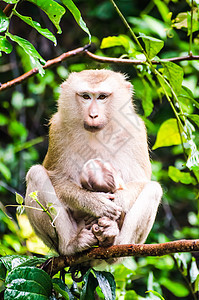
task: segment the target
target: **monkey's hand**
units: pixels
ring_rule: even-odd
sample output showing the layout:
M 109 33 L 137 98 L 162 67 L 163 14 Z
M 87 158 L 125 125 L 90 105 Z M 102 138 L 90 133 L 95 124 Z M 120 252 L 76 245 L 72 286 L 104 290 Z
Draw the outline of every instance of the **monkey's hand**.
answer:
M 94 210 L 96 217 L 107 217 L 113 220 L 117 220 L 120 216 L 122 211 L 122 208 L 118 205 L 113 202 L 114 201 L 109 201 L 114 199 L 114 195 L 113 194 L 98 192 L 92 192 L 93 196 L 93 199 L 96 204 Z
M 96 238 L 98 239 L 100 247 L 101 246 L 108 246 L 113 245 L 115 237 L 119 234 L 119 229 L 116 221 L 110 220 L 110 219 L 106 217 L 103 217 L 98 220 L 98 224 L 94 224 L 92 227 L 92 231 Z

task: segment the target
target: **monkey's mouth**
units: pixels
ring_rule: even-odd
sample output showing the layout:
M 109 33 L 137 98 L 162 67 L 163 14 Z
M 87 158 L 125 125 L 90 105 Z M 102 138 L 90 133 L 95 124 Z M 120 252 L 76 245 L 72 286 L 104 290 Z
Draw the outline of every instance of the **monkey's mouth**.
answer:
M 85 121 L 84 124 L 84 128 L 88 131 L 93 132 L 97 132 L 101 130 L 102 128 L 103 130 L 104 125 L 103 124 L 95 126 L 88 125 Z

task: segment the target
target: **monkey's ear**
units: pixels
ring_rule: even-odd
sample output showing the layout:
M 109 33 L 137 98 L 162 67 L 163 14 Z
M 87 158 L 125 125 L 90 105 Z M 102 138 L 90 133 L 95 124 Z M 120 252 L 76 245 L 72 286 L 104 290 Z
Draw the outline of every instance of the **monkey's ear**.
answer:
M 132 84 L 130 82 L 126 82 L 126 88 L 130 90 L 134 89 L 133 88 Z
M 65 87 L 66 83 L 66 81 L 64 81 L 61 85 L 60 87 L 63 89 Z

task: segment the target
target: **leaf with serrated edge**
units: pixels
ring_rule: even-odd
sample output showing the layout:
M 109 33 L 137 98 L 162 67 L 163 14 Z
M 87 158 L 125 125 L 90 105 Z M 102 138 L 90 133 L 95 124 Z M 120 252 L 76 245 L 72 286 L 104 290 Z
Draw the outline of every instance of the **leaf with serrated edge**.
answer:
M 56 47 L 57 42 L 55 36 L 46 28 L 42 28 L 41 25 L 37 22 L 33 21 L 31 17 L 27 17 L 20 14 L 15 10 L 13 10 L 13 13 L 26 23 L 35 29 L 42 35 L 53 42 Z
M 52 0 L 47 0 L 49 1 L 43 0 L 28 0 L 28 1 L 33 3 L 36 5 L 46 13 L 50 19 L 57 29 L 59 34 L 62 33 L 61 29 L 59 25 L 60 21 L 62 17 L 65 13 L 65 10 L 63 6 Z

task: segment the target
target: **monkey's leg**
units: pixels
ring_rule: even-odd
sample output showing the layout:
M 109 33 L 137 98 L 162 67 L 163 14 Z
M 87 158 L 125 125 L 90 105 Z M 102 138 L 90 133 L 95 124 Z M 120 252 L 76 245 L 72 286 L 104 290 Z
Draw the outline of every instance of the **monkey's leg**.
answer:
M 84 250 L 86 243 L 87 247 L 95 242 L 91 238 L 91 234 L 85 234 L 84 239 L 84 245 L 81 244 L 82 238 L 82 233 L 80 229 L 79 232 L 76 223 L 68 211 L 63 207 L 61 203 L 57 197 L 53 186 L 44 167 L 40 165 L 34 165 L 29 171 L 26 178 L 27 182 L 27 188 L 25 202 L 26 205 L 35 208 L 26 208 L 26 211 L 31 224 L 37 234 L 48 246 L 53 248 L 61 254 L 66 254 L 66 255 L 77 252 L 77 251 L 81 251 L 81 246 Z M 49 205 L 57 211 L 52 217 L 54 219 L 53 224 L 46 212 L 42 211 L 41 212 L 41 208 L 36 201 L 31 198 L 29 194 L 36 191 L 38 192 L 38 200 L 46 209 Z M 78 241 L 77 235 L 80 239 Z
M 121 244 L 140 243 L 144 243 L 153 225 L 156 215 L 157 211 L 162 195 L 162 190 L 160 185 L 156 182 L 151 182 L 146 183 L 146 184 L 133 205 L 130 210 L 126 214 L 123 225 L 121 229 L 120 233 L 115 239 L 114 244 Z

